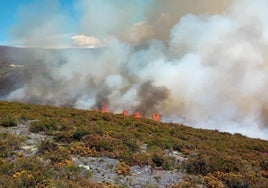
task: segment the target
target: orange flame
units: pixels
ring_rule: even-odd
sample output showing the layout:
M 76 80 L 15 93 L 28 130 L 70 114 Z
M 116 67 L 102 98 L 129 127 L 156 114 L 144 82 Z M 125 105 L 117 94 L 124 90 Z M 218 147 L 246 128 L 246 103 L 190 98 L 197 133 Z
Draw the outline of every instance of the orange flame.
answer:
M 135 112 L 132 116 L 135 118 L 141 118 L 142 117 L 140 113 L 139 112 Z
M 103 113 L 104 113 L 108 112 L 107 108 L 107 104 L 104 102 L 103 101 L 102 106 L 100 111 Z
M 160 121 L 160 117 L 158 113 L 153 113 L 153 119 L 156 121 Z
M 124 109 L 122 112 L 123 117 L 124 116 L 127 116 L 128 115 L 128 111 Z

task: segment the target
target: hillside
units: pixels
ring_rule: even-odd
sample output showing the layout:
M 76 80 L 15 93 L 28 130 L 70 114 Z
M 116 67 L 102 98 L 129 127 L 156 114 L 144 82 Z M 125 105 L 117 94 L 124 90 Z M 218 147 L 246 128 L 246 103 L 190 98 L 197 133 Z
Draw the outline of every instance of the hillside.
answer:
M 151 185 L 146 183 L 147 187 L 158 187 L 156 182 L 175 187 L 266 187 L 268 183 L 268 141 L 248 138 L 239 134 L 231 134 L 210 130 L 196 129 L 178 124 L 157 122 L 149 119 L 135 119 L 131 117 L 125 117 L 120 114 L 102 113 L 97 111 L 81 110 L 38 105 L 34 105 L 1 101 L 0 106 L 0 143 L 0 182 L 5 187 L 12 186 L 41 187 L 45 186 L 54 187 L 70 186 L 77 187 L 114 187 L 131 185 L 128 181 L 135 180 L 133 173 L 138 170 L 154 175 Z M 102 162 L 115 165 L 110 167 L 110 173 L 116 174 L 116 180 L 103 174 L 103 183 L 97 176 L 90 166 L 98 165 Z M 163 183 L 172 174 L 173 179 Z M 107 169 L 102 168 L 108 173 Z
M 94 53 L 96 55 L 102 53 L 101 49 L 76 48 L 62 49 L 53 49 L 31 48 L 22 48 L 7 46 L 0 46 L 0 97 L 4 97 L 8 95 L 13 91 L 21 87 L 31 79 L 33 73 L 41 74 L 44 69 L 49 68 L 44 63 L 45 61 L 43 57 L 49 57 L 53 59 L 52 61 L 58 66 L 66 63 L 66 57 L 61 54 L 74 54 L 84 56 L 82 55 Z
M 28 53 L 30 49 L 26 48 L 20 48 L 4 46 L 0 46 L 0 97 L 2 97 L 7 95 L 11 92 L 19 87 L 24 83 L 25 75 L 27 75 L 27 68 L 24 68 L 24 62 L 20 61 L 20 57 L 22 57 Z M 15 65 L 19 64 L 18 65 L 20 66 L 13 66 Z

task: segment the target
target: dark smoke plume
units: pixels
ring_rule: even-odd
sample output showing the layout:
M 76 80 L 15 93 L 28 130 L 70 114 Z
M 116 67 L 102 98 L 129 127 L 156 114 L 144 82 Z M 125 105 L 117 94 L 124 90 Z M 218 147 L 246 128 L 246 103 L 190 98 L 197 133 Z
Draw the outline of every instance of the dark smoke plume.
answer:
M 152 81 L 147 81 L 140 86 L 138 90 L 139 103 L 135 110 L 136 111 L 140 112 L 145 115 L 149 116 L 151 115 L 155 112 L 161 111 L 161 108 L 158 107 L 163 107 L 163 102 L 168 98 L 169 92 L 167 88 L 163 86 L 159 87 L 156 87 L 152 85 Z

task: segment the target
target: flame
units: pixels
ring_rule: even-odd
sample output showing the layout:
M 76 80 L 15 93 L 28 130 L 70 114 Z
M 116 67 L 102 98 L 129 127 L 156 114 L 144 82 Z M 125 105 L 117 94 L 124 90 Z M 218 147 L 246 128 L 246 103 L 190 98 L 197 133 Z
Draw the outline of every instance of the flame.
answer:
M 108 112 L 107 103 L 105 102 L 103 102 L 101 107 L 100 112 L 104 113 Z M 157 113 L 153 113 L 153 117 L 152 115 L 153 120 L 158 121 L 160 121 L 160 115 Z M 132 115 L 133 118 L 142 118 L 142 115 L 138 112 L 134 112 Z M 125 109 L 122 110 L 122 115 L 124 116 L 128 116 L 128 111 Z
M 156 121 L 160 121 L 160 117 L 158 113 L 153 113 L 153 119 Z
M 104 102 L 103 101 L 102 106 L 100 111 L 103 113 L 109 112 L 108 111 L 106 102 Z
M 135 118 L 141 118 L 142 117 L 140 113 L 139 112 L 135 112 L 135 114 L 134 112 L 132 116 Z
M 128 116 L 128 111 L 124 109 L 122 112 L 123 117 L 124 116 Z

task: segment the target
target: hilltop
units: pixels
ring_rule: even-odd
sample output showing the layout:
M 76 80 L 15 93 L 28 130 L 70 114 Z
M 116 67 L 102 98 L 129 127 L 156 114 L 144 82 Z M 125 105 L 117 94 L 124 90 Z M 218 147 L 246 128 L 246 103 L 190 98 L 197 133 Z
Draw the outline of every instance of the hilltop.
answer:
M 179 124 L 169 123 L 163 123 L 143 118 L 136 119 L 119 114 L 103 113 L 96 111 L 28 104 L 1 101 L 0 106 L 0 148 L 0 182 L 5 187 L 12 186 L 41 187 L 45 186 L 52 187 L 68 186 L 79 187 L 133 187 L 137 186 L 152 187 L 162 187 L 166 186 L 175 187 L 264 187 L 268 184 L 268 141 L 249 138 L 239 134 L 232 134 L 215 130 L 196 129 Z

